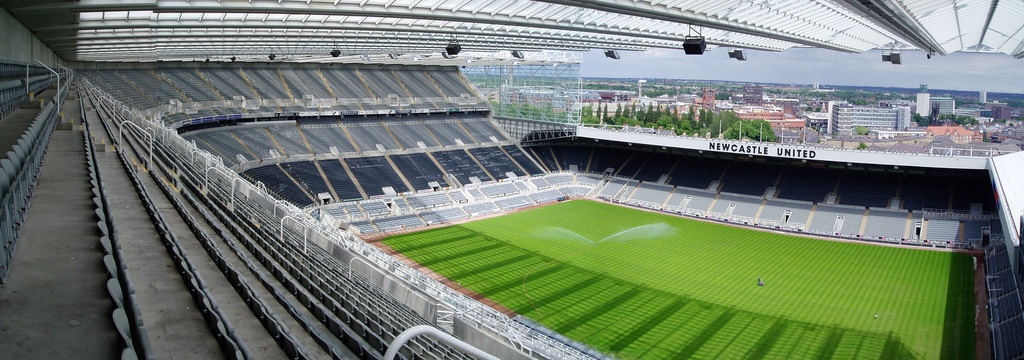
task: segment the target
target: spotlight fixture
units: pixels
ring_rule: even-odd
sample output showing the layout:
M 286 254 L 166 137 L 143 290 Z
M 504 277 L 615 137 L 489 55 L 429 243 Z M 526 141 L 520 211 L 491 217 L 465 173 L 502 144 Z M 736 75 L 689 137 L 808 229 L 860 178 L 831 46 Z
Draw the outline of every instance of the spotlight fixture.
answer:
M 447 52 L 442 52 L 441 54 L 443 58 L 447 59 L 451 59 L 453 57 Z
M 518 50 L 513 50 L 512 52 L 511 50 L 511 54 L 514 58 L 521 59 L 525 59 L 523 52 Z
M 607 58 L 616 59 L 614 60 L 619 60 L 620 58 L 619 52 L 616 50 L 605 50 L 604 53 Z
M 747 61 L 744 50 L 740 49 L 734 49 L 736 50 L 729 51 L 728 54 L 729 58 L 736 59 L 739 61 Z
M 930 52 L 926 54 L 927 59 L 931 59 L 932 57 L 932 53 Z
M 341 55 L 341 51 L 337 49 L 333 49 L 335 50 L 330 51 L 330 55 L 333 57 L 337 58 L 338 57 Z
M 445 53 L 448 55 L 456 55 L 460 53 L 461 51 L 461 45 L 458 44 L 454 42 L 451 42 L 445 49 Z
M 276 55 L 272 53 L 268 55 L 269 60 L 274 60 L 276 57 Z
M 371 59 L 370 55 L 366 54 L 364 54 L 360 56 L 361 60 L 365 62 L 370 62 L 371 60 Z
M 206 63 L 210 62 L 210 59 L 209 58 L 206 58 L 204 62 L 208 62 Z
M 885 62 L 889 62 L 897 65 L 901 64 L 901 54 L 896 52 L 892 52 L 890 53 L 886 53 L 882 54 L 882 61 Z
M 393 60 L 398 59 L 399 57 L 399 55 L 397 54 L 389 54 L 388 57 Z
M 690 55 L 701 55 L 705 52 L 706 48 L 706 41 L 704 37 L 702 36 L 689 37 L 684 38 L 683 47 L 685 54 Z
M 230 59 L 231 62 L 235 62 L 237 58 L 234 56 L 233 55 Z
M 901 54 L 899 53 L 891 53 L 890 56 L 890 60 L 892 64 L 900 65 L 901 63 Z

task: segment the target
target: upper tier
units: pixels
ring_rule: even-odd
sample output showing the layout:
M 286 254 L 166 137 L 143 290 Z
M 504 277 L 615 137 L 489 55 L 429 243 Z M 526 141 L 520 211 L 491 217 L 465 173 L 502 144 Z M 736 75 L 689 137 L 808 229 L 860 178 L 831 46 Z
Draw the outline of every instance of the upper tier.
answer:
M 141 67 L 137 65 L 82 71 L 82 77 L 105 90 L 132 108 L 175 127 L 184 124 L 188 120 L 229 115 L 248 117 L 291 115 L 301 113 L 340 113 L 431 112 L 465 108 L 487 108 L 483 100 L 456 67 L 428 66 L 373 65 L 263 64 L 235 64 L 183 63 Z

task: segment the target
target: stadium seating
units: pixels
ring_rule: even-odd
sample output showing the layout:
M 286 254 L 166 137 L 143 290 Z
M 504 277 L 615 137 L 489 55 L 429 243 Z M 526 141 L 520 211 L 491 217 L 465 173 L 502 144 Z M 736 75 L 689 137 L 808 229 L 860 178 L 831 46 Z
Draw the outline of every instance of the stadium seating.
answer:
M 438 193 L 427 193 L 410 196 L 406 198 L 410 204 L 415 209 L 424 209 L 449 205 L 453 204 L 453 201 L 446 192 L 440 192 Z
M 505 151 L 513 161 L 514 161 L 525 170 L 528 175 L 540 175 L 545 172 L 537 166 L 532 160 L 515 145 L 505 145 L 500 148 Z
M 668 154 L 651 154 L 642 165 L 632 178 L 647 182 L 655 182 L 660 179 L 663 175 L 667 175 L 675 164 L 677 160 L 675 157 Z
M 864 206 L 867 207 L 887 207 L 890 199 L 896 196 L 896 189 L 894 185 L 898 184 L 899 176 L 874 173 L 855 172 L 849 171 L 840 177 L 837 193 L 840 197 L 839 203 L 843 204 Z
M 893 210 L 884 208 L 870 208 L 867 223 L 863 234 L 865 237 L 886 238 L 903 238 L 903 236 L 898 234 L 904 234 L 907 227 L 908 213 L 904 211 Z
M 815 169 L 791 167 L 783 170 L 781 178 L 777 186 L 779 190 L 777 197 L 811 202 L 820 202 L 824 200 L 826 196 L 834 190 L 839 173 L 823 169 Z
M 467 150 L 487 171 L 494 179 L 499 180 L 508 179 L 507 173 L 511 172 L 519 176 L 524 176 L 527 174 L 518 166 L 498 147 L 488 147 L 486 148 L 471 148 Z
M 630 158 L 618 168 L 618 171 L 614 174 L 621 177 L 634 178 L 640 170 L 647 162 L 652 155 L 651 153 L 643 152 L 636 152 L 631 154 Z
M 690 212 L 696 215 L 705 216 L 715 197 L 715 193 L 697 189 L 692 189 L 681 187 L 676 187 L 676 193 L 683 195 L 681 201 L 677 206 L 686 212 Z
M 336 120 L 332 120 L 333 125 L 310 125 L 300 127 L 301 131 L 305 136 L 309 143 L 311 148 L 315 154 L 331 154 L 330 148 L 335 147 L 339 153 L 351 153 L 356 152 L 355 146 L 349 141 L 347 136 Z
M 550 150 L 554 155 L 554 157 L 557 161 L 558 166 L 554 166 L 548 165 L 552 171 L 557 171 L 556 169 L 567 171 L 574 168 L 582 172 L 587 168 L 587 163 L 591 153 L 591 149 L 587 147 L 560 147 L 556 148 L 550 148 Z
M 985 255 L 986 289 L 988 293 L 988 303 L 986 307 L 988 310 L 991 333 L 990 337 L 991 341 L 993 357 L 1003 359 L 1015 359 L 1024 357 L 1024 312 L 1022 308 L 1021 289 L 1013 274 L 1006 246 L 1001 236 L 993 239 L 992 244 L 985 249 Z
M 833 205 L 818 204 L 814 211 L 814 216 L 807 230 L 817 233 L 827 235 L 836 235 L 855 236 L 859 234 L 865 210 L 861 207 L 856 207 Z
M 436 115 L 424 116 L 424 125 L 435 135 L 442 145 L 448 146 L 452 145 L 469 144 L 473 144 L 474 142 L 455 118 Z
M 331 186 L 335 191 L 339 197 L 338 201 L 360 199 L 363 197 L 354 183 L 345 170 L 343 164 L 336 160 L 326 160 L 317 162 L 318 164 L 329 181 Z
M 782 199 L 768 199 L 757 220 L 758 223 L 767 226 L 773 226 L 781 228 L 788 228 L 801 229 L 806 227 L 806 222 L 810 216 L 813 204 L 801 201 Z
M 723 184 L 721 191 L 747 195 L 762 196 L 767 188 L 774 185 L 780 173 L 781 168 L 764 165 L 746 164 L 736 162 L 726 170 L 721 181 Z
M 381 149 L 378 145 L 387 150 L 402 149 L 395 140 L 387 131 L 380 119 L 346 119 L 342 121 L 348 133 L 349 132 L 361 151 L 377 151 Z
M 963 240 L 968 241 L 980 241 L 983 237 L 983 233 L 984 229 L 990 227 L 990 222 L 982 220 L 967 220 L 963 221 L 964 227 L 963 236 Z
M 427 224 L 418 215 L 412 214 L 414 215 L 407 215 L 378 219 L 373 221 L 377 228 L 383 232 L 387 232 L 397 230 L 401 230 L 415 228 L 424 226 Z
M 933 219 L 927 219 L 925 238 L 929 240 L 938 241 L 959 241 L 960 221 Z
M 390 155 L 390 157 L 399 171 L 408 179 L 415 190 L 430 190 L 429 182 L 437 182 L 440 186 L 445 187 L 449 186 L 442 171 L 438 168 L 427 154 L 423 153 L 404 154 Z
M 479 167 L 470 155 L 463 150 L 448 150 L 433 152 L 431 154 L 448 174 L 454 177 L 460 183 L 464 185 L 471 184 L 470 177 L 476 177 L 483 182 L 492 181 L 493 179 L 485 173 L 483 169 Z
M 273 141 L 280 146 L 286 156 L 310 155 L 314 153 L 305 144 L 299 132 L 299 128 L 292 124 L 283 124 L 285 125 L 275 126 L 267 128 L 271 135 Z
M 307 206 L 313 204 L 314 200 L 304 192 L 302 188 L 288 177 L 279 165 L 273 165 L 266 165 L 247 170 L 243 174 L 250 179 L 253 183 L 262 182 L 268 190 L 279 196 L 283 199 L 301 207 Z
M 393 118 L 386 121 L 387 126 L 395 136 L 403 148 L 408 149 L 420 148 L 421 146 L 425 148 L 430 147 L 437 147 L 441 145 L 430 132 L 430 131 L 418 118 Z
M 330 194 L 330 190 L 320 174 L 314 163 L 310 161 L 300 161 L 296 162 L 285 162 L 280 164 L 283 169 L 294 179 L 299 182 L 300 186 L 306 189 L 309 193 L 315 197 L 322 193 Z
M 486 202 L 484 203 L 479 203 L 475 204 L 467 205 L 463 207 L 464 211 L 468 213 L 471 216 L 478 216 L 490 214 L 498 212 L 499 208 L 492 203 Z
M 389 164 L 383 156 L 378 156 L 374 157 L 348 158 L 343 160 L 347 164 L 353 175 L 367 195 L 371 197 L 384 194 L 383 187 L 392 187 L 396 192 L 401 193 L 409 191 L 409 190 L 393 167 Z
M 644 203 L 655 205 L 658 207 L 667 200 L 670 194 L 674 190 L 671 186 L 656 184 L 655 183 L 643 182 L 638 185 L 629 200 Z
M 753 223 L 754 218 L 760 208 L 761 198 L 747 195 L 737 194 L 728 194 L 723 192 L 718 197 L 714 203 L 710 212 L 720 218 L 729 220 L 744 221 L 749 223 Z
M 487 197 L 492 199 L 502 197 L 514 195 L 521 193 L 519 189 L 511 183 L 499 183 L 489 186 L 480 187 L 480 191 Z
M 971 204 L 982 204 L 982 211 L 995 211 L 995 206 L 994 199 L 992 195 L 993 191 L 991 182 L 987 179 L 979 178 L 953 178 L 952 205 L 952 209 L 971 209 Z
M 903 185 L 900 189 L 900 198 L 903 200 L 904 208 L 913 210 L 926 209 L 948 210 L 949 206 L 951 190 L 951 182 L 949 178 L 940 179 L 936 179 L 921 175 L 909 175 L 903 178 Z
M 728 163 L 695 158 L 691 158 L 687 157 L 682 159 L 678 162 L 670 175 L 669 183 L 673 185 L 682 186 L 699 189 L 705 189 L 714 181 L 719 179 L 722 175 Z

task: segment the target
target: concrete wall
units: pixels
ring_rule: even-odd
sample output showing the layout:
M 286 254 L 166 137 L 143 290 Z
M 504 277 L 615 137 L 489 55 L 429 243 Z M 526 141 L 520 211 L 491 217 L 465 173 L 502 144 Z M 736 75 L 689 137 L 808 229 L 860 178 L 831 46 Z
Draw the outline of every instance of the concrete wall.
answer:
M 997 208 L 1002 221 L 1004 238 L 1013 271 L 1017 274 L 1021 274 L 1016 253 L 1019 249 L 1021 223 L 1024 219 L 1024 186 L 1020 186 L 1020 180 L 1024 175 L 1024 151 L 991 158 L 989 172 L 995 188 L 997 201 Z
M 454 335 L 467 343 L 472 345 L 500 359 L 507 360 L 532 360 L 532 357 L 512 347 L 506 342 L 492 336 L 490 332 L 476 328 L 457 317 L 455 317 L 453 325 Z
M 3 39 L 0 43 L 0 59 L 7 60 L 13 60 L 23 62 L 29 62 L 33 60 L 38 60 L 47 65 L 53 67 L 53 65 L 59 63 L 64 66 L 63 60 L 58 57 L 29 30 L 9 13 L 6 9 L 0 8 L 0 33 Z

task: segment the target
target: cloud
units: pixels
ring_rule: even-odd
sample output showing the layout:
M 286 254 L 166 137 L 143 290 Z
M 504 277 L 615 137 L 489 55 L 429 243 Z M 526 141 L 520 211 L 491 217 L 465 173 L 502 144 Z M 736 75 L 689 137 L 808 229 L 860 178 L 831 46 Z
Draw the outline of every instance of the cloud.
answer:
M 870 51 L 858 54 L 850 54 L 820 49 L 794 48 L 780 53 L 746 50 L 748 61 L 740 62 L 726 57 L 726 48 L 715 48 L 701 56 L 685 55 L 681 50 L 653 49 L 642 52 L 621 51 L 622 60 L 607 59 L 598 51 L 585 53 L 581 73 L 586 77 L 680 78 L 806 84 L 817 83 L 834 85 L 881 86 L 915 88 L 923 82 L 933 89 L 978 90 L 1019 93 L 1023 90 L 1018 82 L 1024 77 L 1024 62 L 1003 54 L 956 53 L 927 59 L 923 52 L 911 51 L 903 52 L 903 65 L 897 65 L 881 62 L 881 51 Z

